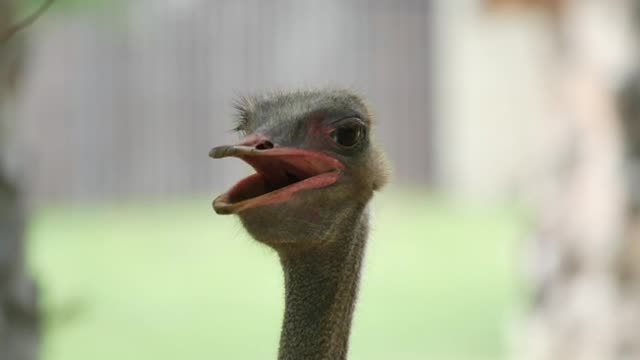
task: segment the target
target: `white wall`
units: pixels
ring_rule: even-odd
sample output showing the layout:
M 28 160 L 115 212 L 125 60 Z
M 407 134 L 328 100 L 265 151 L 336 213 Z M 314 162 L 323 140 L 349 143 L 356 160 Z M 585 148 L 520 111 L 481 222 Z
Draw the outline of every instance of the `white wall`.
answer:
M 521 182 L 536 173 L 542 164 L 536 163 L 534 155 L 546 149 L 545 136 L 541 120 L 545 118 L 550 92 L 552 41 L 545 18 L 539 14 L 491 14 L 482 8 L 479 0 L 465 0 L 455 1 L 437 0 L 435 4 L 434 16 L 436 24 L 435 49 L 435 71 L 436 77 L 435 98 L 438 133 L 438 163 L 439 183 L 445 189 L 467 200 L 486 201 L 500 200 L 511 193 Z

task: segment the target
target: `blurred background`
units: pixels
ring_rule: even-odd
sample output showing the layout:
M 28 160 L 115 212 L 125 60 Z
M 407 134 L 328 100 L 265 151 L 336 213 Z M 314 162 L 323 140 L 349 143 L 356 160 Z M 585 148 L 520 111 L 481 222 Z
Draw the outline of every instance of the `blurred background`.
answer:
M 290 88 L 336 86 L 357 90 L 369 100 L 378 120 L 377 133 L 393 164 L 393 182 L 373 201 L 373 231 L 367 255 L 350 348 L 350 359 L 400 359 L 487 360 L 492 359 L 575 360 L 640 359 L 640 75 L 638 64 L 640 37 L 640 2 L 633 0 L 329 0 L 323 1 L 263 0 L 58 0 L 33 24 L 0 43 L 0 360 L 275 359 L 283 305 L 282 275 L 275 253 L 249 239 L 236 218 L 215 216 L 210 201 L 251 170 L 237 161 L 212 162 L 206 155 L 212 146 L 234 142 L 232 102 L 238 95 Z M 0 33 L 36 11 L 46 0 L 0 0 Z

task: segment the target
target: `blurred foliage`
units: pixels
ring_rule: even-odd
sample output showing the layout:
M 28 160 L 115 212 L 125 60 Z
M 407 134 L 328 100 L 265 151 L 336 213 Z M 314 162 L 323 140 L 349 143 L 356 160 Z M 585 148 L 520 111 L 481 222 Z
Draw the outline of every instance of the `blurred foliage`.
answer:
M 39 17 L 44 18 L 51 16 L 78 17 L 95 20 L 100 19 L 102 24 L 108 24 L 114 29 L 125 32 L 126 13 L 131 4 L 125 0 L 55 0 L 54 3 Z M 35 13 L 45 2 L 45 0 L 18 0 L 19 5 L 15 7 L 14 22 L 20 21 Z M 38 19 L 33 26 L 36 26 L 40 19 Z
M 36 215 L 30 233 L 30 263 L 43 289 L 46 324 L 43 360 L 271 359 L 276 357 L 283 306 L 282 274 L 276 255 L 269 249 L 249 239 L 236 218 L 216 216 L 210 208 L 210 198 L 196 200 L 81 209 L 49 209 Z M 367 252 L 352 340 L 351 359 L 391 359 L 492 360 L 506 358 L 507 341 L 511 323 L 519 310 L 518 281 L 514 277 L 515 246 L 524 228 L 519 216 L 509 209 L 461 209 L 421 192 L 389 191 L 375 198 L 372 236 Z
M 51 12 L 67 13 L 65 14 L 81 11 L 89 11 L 104 12 L 107 8 L 109 13 L 119 12 L 126 8 L 127 0 L 56 0 L 49 10 Z M 17 9 L 18 14 L 15 15 L 20 18 L 26 16 L 34 11 L 41 6 L 44 0 L 21 0 Z

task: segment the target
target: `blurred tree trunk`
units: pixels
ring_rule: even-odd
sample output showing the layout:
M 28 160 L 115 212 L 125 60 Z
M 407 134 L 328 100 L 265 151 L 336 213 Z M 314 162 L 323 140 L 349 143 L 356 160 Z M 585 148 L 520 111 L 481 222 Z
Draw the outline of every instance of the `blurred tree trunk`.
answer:
M 618 317 L 619 321 L 620 345 L 620 352 L 625 355 L 622 359 L 640 359 L 640 62 L 640 1 L 632 1 L 631 11 L 633 18 L 633 26 L 631 30 L 631 38 L 638 48 L 632 49 L 635 66 L 630 76 L 626 78 L 623 88 L 618 93 L 618 99 L 625 137 L 625 159 L 628 189 L 628 221 L 625 231 L 624 245 L 620 255 L 619 268 L 619 285 L 620 301 Z
M 558 57 L 557 66 L 560 93 L 555 107 L 556 121 L 566 122 L 568 128 L 562 160 L 551 175 L 555 180 L 555 191 L 539 211 L 537 231 L 531 237 L 529 255 L 534 299 L 531 305 L 530 325 L 524 357 L 533 360 L 623 360 L 640 359 L 640 198 L 640 185 L 637 170 L 640 159 L 640 130 L 638 111 L 638 90 L 629 79 L 630 70 L 638 56 L 632 49 L 640 40 L 628 21 L 634 1 L 630 0 L 568 0 L 557 20 Z
M 0 44 L 0 360 L 35 360 L 38 356 L 39 326 L 35 287 L 26 274 L 24 258 L 24 237 L 25 215 L 23 210 L 21 192 L 15 175 L 11 176 L 6 160 L 11 136 L 10 131 L 15 125 L 15 119 L 13 115 L 15 90 L 18 81 L 21 52 L 21 46 L 18 36 L 6 42 Z M 0 31 L 9 28 L 12 2 L 8 0 L 0 0 Z

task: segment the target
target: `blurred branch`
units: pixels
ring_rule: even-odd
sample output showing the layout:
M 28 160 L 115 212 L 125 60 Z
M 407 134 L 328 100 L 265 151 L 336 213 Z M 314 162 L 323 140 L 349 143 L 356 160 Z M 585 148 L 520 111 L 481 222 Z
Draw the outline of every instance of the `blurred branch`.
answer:
M 56 0 L 45 0 L 36 11 L 27 17 L 0 33 L 0 44 L 4 43 L 12 37 L 18 32 L 34 23 Z

